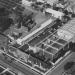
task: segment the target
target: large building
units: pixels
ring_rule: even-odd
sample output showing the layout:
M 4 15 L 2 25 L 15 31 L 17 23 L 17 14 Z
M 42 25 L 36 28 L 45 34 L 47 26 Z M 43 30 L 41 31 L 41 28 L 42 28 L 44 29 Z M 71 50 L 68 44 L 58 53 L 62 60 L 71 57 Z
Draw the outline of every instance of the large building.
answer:
M 60 7 L 57 6 L 61 4 L 65 7 L 65 2 L 67 1 L 59 1 L 55 0 L 51 1 L 47 0 L 48 1 L 41 0 L 43 1 L 35 0 L 37 1 L 29 0 L 22 0 L 22 3 L 21 0 L 19 4 L 19 2 L 15 0 L 16 1 L 6 0 L 8 1 L 2 0 L 0 2 L 1 6 L 3 6 L 2 9 L 4 8 L 9 11 L 9 13 L 8 18 L 9 18 L 13 21 L 7 29 L 3 32 L 0 29 L 1 34 L 0 39 L 1 43 L 0 47 L 1 51 L 7 59 L 7 61 L 13 62 L 12 68 L 15 64 L 19 66 L 16 67 L 22 68 L 23 69 L 18 69 L 25 73 L 24 70 L 28 72 L 27 75 L 29 72 L 29 75 L 33 74 L 34 75 L 50 75 L 51 71 L 62 62 L 62 61 L 71 51 L 71 50 L 75 49 L 75 29 L 75 25 L 74 27 L 75 21 L 75 13 L 72 11 L 67 10 L 68 5 L 65 9 L 62 6 Z M 4 25 L 5 27 L 5 24 L 1 25 L 3 26 Z M 3 40 L 3 38 L 5 39 L 7 40 Z M 4 19 L 4 16 L 3 17 Z

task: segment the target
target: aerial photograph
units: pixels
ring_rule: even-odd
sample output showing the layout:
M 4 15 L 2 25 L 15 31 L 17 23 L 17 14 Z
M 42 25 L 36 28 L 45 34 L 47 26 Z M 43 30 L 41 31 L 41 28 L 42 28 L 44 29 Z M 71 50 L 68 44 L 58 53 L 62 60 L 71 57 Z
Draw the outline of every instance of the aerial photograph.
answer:
M 0 0 L 0 75 L 75 75 L 75 0 Z

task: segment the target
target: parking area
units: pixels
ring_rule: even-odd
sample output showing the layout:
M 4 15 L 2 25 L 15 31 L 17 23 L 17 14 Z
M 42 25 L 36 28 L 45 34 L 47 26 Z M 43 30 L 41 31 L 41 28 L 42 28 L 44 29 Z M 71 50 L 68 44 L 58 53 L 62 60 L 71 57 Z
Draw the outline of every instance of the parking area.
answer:
M 0 75 L 14 75 L 16 74 L 10 71 L 6 68 L 1 65 L 0 66 Z
M 0 68 L 0 73 L 2 73 L 5 69 L 5 67 L 4 69 L 1 65 Z

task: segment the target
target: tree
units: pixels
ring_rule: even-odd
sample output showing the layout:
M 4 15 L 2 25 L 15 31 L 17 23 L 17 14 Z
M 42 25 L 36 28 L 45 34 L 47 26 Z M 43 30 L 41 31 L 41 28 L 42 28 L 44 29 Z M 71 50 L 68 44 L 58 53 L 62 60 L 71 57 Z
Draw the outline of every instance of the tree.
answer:
M 72 68 L 75 64 L 75 62 L 71 61 L 69 62 L 67 62 L 64 66 L 64 70 L 66 71 Z

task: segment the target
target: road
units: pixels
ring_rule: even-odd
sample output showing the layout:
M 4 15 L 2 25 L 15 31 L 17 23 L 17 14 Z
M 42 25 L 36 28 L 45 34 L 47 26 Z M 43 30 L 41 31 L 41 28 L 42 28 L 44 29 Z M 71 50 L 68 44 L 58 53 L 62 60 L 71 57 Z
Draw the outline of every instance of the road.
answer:
M 61 74 L 65 71 L 64 70 L 63 68 L 65 64 L 69 61 L 75 61 L 75 53 L 72 53 L 62 61 L 60 65 L 59 63 L 59 66 L 58 66 L 52 71 L 50 75 L 63 75 Z
M 2 55 L 0 53 L 0 64 L 4 65 L 4 64 L 9 66 L 13 69 L 20 71 L 24 73 L 24 75 L 35 75 L 35 73 L 27 68 L 27 67 L 17 62 L 13 62 L 11 63 L 4 59 Z M 36 75 L 38 75 L 37 72 Z

